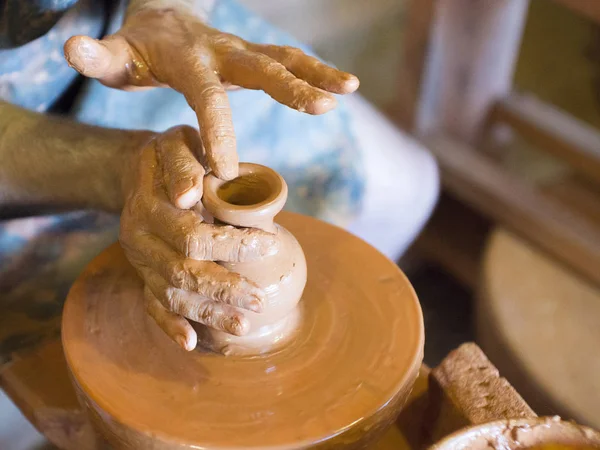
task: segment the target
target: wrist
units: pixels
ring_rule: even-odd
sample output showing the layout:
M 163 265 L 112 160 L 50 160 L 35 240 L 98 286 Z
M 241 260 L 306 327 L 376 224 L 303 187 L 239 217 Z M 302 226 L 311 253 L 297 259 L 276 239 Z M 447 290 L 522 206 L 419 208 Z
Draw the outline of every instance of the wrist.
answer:
M 138 164 L 140 152 L 157 134 L 152 131 L 130 131 L 124 140 L 122 147 L 116 156 L 114 162 L 115 166 L 112 172 L 116 175 L 116 179 L 113 185 L 118 187 L 118 192 L 115 193 L 111 210 L 120 212 L 121 211 L 130 192 L 134 184 L 136 171 Z
M 130 177 L 131 168 L 135 166 L 132 157 L 156 134 L 149 131 L 135 131 L 104 128 L 77 123 L 61 118 L 42 115 L 0 101 L 0 209 L 11 208 L 26 208 L 30 206 L 64 209 L 99 209 L 119 213 L 124 205 L 123 185 Z

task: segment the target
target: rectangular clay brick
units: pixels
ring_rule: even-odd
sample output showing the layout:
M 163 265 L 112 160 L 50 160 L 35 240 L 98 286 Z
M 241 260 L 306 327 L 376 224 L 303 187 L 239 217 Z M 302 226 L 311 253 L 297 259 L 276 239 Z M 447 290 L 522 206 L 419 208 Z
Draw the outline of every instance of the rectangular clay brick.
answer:
M 477 424 L 505 418 L 536 417 L 534 412 L 505 378 L 500 377 L 499 372 L 475 343 L 466 343 L 450 353 L 439 366 L 431 371 L 429 381 L 429 404 L 426 416 L 424 434 L 427 442 L 434 442 L 459 429 L 472 424 Z

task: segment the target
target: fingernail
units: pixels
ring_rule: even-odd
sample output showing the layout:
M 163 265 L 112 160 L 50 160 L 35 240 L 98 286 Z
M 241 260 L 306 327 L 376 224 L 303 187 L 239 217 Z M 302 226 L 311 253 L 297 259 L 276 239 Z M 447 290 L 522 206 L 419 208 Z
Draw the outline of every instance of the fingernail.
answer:
M 81 54 L 81 55 L 87 58 L 96 58 L 98 55 L 98 46 L 97 41 L 86 38 L 79 40 L 77 49 Z
M 349 74 L 346 79 L 343 83 L 342 93 L 351 93 L 357 90 L 360 85 L 360 81 L 356 76 Z

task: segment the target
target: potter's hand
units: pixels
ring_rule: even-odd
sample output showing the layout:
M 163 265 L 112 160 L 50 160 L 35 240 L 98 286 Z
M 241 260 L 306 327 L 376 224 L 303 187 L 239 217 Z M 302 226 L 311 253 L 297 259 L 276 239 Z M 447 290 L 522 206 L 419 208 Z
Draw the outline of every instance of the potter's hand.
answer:
M 236 36 L 220 32 L 207 26 L 191 13 L 175 10 L 143 9 L 127 17 L 122 30 L 100 41 L 84 36 L 72 37 L 65 45 L 65 56 L 71 66 L 86 76 L 99 79 L 104 85 L 124 89 L 133 89 L 137 87 L 168 86 L 184 94 L 189 104 L 196 112 L 209 165 L 220 179 L 231 179 L 237 176 L 238 163 L 233 125 L 225 86 L 237 86 L 262 90 L 281 103 L 298 110 L 312 114 L 322 114 L 334 108 L 337 100 L 330 93 L 346 94 L 356 90 L 359 83 L 355 76 L 332 68 L 294 48 L 249 43 Z
M 203 222 L 199 214 L 190 210 L 201 200 L 204 170 L 198 159 L 202 147 L 197 131 L 189 127 L 177 127 L 155 137 L 133 157 L 132 173 L 125 182 L 126 201 L 121 218 L 120 242 L 128 258 L 145 282 L 145 294 L 148 312 L 165 332 L 182 347 L 188 350 L 194 349 L 197 341 L 196 333 L 186 318 L 235 335 L 244 335 L 249 329 L 243 310 L 262 311 L 264 294 L 255 284 L 213 262 L 214 260 L 236 262 L 247 261 L 275 253 L 279 247 L 276 237 L 263 231 L 214 225 Z

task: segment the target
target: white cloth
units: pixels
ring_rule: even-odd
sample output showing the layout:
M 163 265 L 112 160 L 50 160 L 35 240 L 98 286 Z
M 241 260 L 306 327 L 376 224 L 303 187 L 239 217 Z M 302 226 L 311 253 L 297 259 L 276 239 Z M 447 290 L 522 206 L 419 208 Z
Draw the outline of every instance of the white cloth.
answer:
M 429 218 L 438 199 L 440 185 L 438 167 L 434 158 L 423 146 L 391 124 L 386 117 L 358 95 L 352 95 L 346 101 L 352 120 L 352 125 L 362 153 L 366 175 L 366 187 L 363 210 L 358 218 L 350 225 L 349 230 L 375 247 L 391 259 L 397 261 L 418 235 Z

